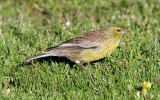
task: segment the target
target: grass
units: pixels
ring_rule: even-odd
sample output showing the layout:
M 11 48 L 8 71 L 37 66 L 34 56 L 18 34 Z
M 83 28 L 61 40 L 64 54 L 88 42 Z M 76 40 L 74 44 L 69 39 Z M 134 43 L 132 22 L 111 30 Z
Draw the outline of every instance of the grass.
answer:
M 94 0 L 72 0 L 68 1 L 64 0 L 48 0 L 47 2 L 42 0 L 1 0 L 0 3 L 0 67 L 0 98 L 3 99 L 92 99 L 115 99 L 119 100 L 123 99 L 127 100 L 135 99 L 137 100 L 142 99 L 148 99 L 152 97 L 156 100 L 160 99 L 160 31 L 160 2 L 156 0 L 118 0 L 114 1 L 110 0 L 100 0 L 102 1 Z M 79 66 L 63 58 L 56 58 L 54 57 L 36 60 L 29 63 L 25 63 L 24 59 L 29 56 L 43 52 L 46 48 L 55 46 L 71 38 L 75 37 L 84 32 L 94 29 L 98 29 L 110 24 L 119 24 L 125 27 L 131 31 L 130 34 L 124 36 L 120 44 L 114 53 L 110 56 L 96 62 L 101 66 L 91 64 L 85 66 L 94 73 L 94 80 Z M 146 98 L 143 95 L 142 87 L 141 83 L 148 80 L 152 85 L 146 94 Z M 70 25 L 65 25 L 68 21 Z

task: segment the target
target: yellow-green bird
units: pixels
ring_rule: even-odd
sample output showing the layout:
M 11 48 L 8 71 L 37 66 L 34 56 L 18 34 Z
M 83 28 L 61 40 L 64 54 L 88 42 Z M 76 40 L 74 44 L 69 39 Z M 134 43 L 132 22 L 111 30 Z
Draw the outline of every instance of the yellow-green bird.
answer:
M 26 58 L 27 61 L 31 61 L 30 60 L 44 57 L 51 56 L 60 56 L 67 57 L 67 58 L 83 67 L 89 74 L 90 72 L 87 68 L 83 66 L 83 63 L 87 63 L 93 61 L 98 60 L 107 56 L 108 56 L 113 53 L 113 52 L 117 47 L 123 35 L 124 34 L 129 32 L 130 31 L 124 28 L 119 25 L 115 25 L 115 24 L 113 25 L 109 25 L 103 28 L 102 29 L 89 31 L 79 36 L 62 43 L 57 46 L 49 48 L 49 51 L 33 56 Z

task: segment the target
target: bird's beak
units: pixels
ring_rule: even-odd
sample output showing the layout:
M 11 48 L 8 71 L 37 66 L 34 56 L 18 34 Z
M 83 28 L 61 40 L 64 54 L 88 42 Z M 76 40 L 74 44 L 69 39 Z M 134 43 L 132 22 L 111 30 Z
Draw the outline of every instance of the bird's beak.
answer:
M 126 29 L 123 29 L 121 32 L 123 34 L 131 32 L 130 31 Z

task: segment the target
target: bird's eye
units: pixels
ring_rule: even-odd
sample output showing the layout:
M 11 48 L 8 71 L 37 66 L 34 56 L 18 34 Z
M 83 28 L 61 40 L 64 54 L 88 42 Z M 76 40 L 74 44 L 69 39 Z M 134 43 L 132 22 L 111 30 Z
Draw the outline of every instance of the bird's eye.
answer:
M 117 28 L 117 32 L 120 32 L 122 30 L 118 29 Z

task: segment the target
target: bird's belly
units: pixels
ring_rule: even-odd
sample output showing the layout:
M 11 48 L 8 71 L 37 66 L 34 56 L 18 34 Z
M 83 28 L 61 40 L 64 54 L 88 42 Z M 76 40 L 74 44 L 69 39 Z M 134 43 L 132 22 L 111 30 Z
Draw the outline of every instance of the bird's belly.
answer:
M 93 61 L 98 60 L 107 56 L 108 56 L 117 48 L 118 44 L 114 44 L 116 45 L 113 45 L 105 47 L 102 48 L 102 47 L 98 49 L 92 50 L 84 50 L 82 53 L 80 59 L 81 57 L 80 61 L 83 62 L 89 62 Z

